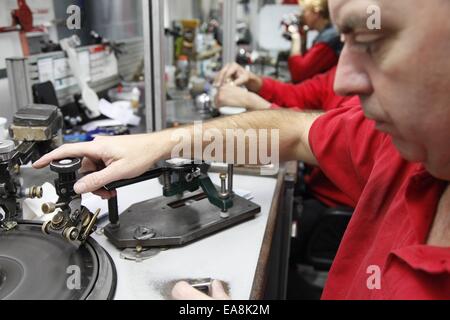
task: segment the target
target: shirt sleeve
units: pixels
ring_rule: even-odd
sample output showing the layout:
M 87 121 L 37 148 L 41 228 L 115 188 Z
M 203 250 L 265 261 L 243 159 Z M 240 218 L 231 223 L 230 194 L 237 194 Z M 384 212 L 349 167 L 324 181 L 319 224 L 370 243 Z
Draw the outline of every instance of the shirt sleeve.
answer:
M 293 83 L 299 83 L 311 78 L 316 75 L 324 72 L 330 69 L 338 63 L 338 57 L 333 49 L 326 43 L 318 43 L 312 47 L 303 55 L 297 55 L 291 56 L 288 60 L 288 65 L 291 77 Z
M 331 90 L 328 83 L 330 74 L 326 73 L 313 78 L 298 85 L 285 83 L 269 78 L 263 78 L 263 84 L 258 94 L 263 98 L 268 101 L 284 108 L 315 109 L 324 109 L 324 100 L 331 94 L 327 91 Z
M 352 102 L 350 105 L 330 111 L 316 120 L 310 130 L 309 135 L 309 141 L 312 151 L 316 158 L 322 171 L 338 188 L 352 199 L 356 203 L 359 199 L 373 169 L 376 157 L 382 143 L 388 136 L 381 132 L 376 130 L 374 122 L 365 118 L 360 106 L 355 106 Z

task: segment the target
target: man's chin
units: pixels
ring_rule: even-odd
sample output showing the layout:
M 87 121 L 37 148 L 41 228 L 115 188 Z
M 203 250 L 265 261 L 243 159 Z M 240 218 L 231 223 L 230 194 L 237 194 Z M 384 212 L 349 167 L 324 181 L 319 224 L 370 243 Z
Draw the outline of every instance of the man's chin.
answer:
M 397 138 L 392 137 L 392 141 L 397 150 L 404 159 L 410 162 L 421 163 L 430 175 L 438 179 L 446 181 L 450 181 L 450 161 L 446 161 L 438 163 L 427 158 L 427 154 L 426 150 L 422 149 L 418 145 L 409 143 Z
M 424 163 L 424 166 L 428 173 L 434 177 L 438 179 L 446 181 L 450 181 L 450 166 L 444 167 L 446 166 L 437 166 Z
M 424 162 L 426 158 L 424 152 L 418 147 L 401 139 L 394 137 L 392 137 L 392 141 L 397 150 L 404 159 L 411 162 Z

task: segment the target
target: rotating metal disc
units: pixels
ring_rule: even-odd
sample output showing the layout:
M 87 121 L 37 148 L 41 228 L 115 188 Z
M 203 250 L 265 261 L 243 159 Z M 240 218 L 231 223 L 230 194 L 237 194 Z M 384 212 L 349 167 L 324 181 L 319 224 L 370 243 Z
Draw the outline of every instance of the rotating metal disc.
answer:
M 108 254 L 92 239 L 78 249 L 61 238 L 54 235 L 44 235 L 41 231 L 41 224 L 35 223 L 20 223 L 15 229 L 8 231 L 0 230 L 0 299 L 33 300 L 72 300 L 95 299 L 111 299 L 114 295 L 116 284 L 116 271 L 112 261 Z

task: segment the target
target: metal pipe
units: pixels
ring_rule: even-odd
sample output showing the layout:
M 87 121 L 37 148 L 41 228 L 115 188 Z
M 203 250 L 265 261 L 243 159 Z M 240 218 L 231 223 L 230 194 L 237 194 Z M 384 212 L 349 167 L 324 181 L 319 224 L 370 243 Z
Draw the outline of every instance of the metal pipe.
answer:
M 234 166 L 233 164 L 229 164 L 228 167 L 228 190 L 227 190 L 229 195 L 232 195 L 233 193 L 233 182 Z
M 164 0 L 147 0 L 142 2 L 144 38 L 144 61 L 146 104 L 146 118 L 147 132 L 159 131 L 166 127 L 165 91 L 164 86 L 165 63 L 164 48 L 165 39 L 164 30 Z
M 225 173 L 221 173 L 220 175 L 221 185 L 221 189 L 220 196 L 222 197 L 226 197 L 228 194 L 226 188 L 226 175 Z
M 237 11 L 237 0 L 227 0 L 223 2 L 223 37 L 222 56 L 223 64 L 231 63 L 235 61 L 236 51 L 236 33 Z
M 157 168 L 149 171 L 145 173 L 140 176 L 134 178 L 121 180 L 113 182 L 103 187 L 108 191 L 111 191 L 122 187 L 148 180 L 157 178 L 167 170 L 164 168 Z
M 118 225 L 119 223 L 119 217 L 118 208 L 117 195 L 116 197 L 110 198 L 108 201 L 108 211 L 109 219 L 112 225 Z

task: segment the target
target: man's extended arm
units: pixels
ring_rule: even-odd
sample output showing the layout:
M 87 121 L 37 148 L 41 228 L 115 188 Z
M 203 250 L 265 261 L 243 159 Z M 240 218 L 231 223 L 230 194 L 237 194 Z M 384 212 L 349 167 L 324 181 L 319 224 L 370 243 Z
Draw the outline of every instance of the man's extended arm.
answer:
M 174 128 L 155 133 L 132 136 L 102 137 L 91 142 L 65 145 L 44 156 L 33 165 L 37 168 L 41 168 L 47 165 L 52 161 L 72 157 L 84 157 L 81 170 L 85 172 L 92 172 L 81 179 L 75 186 L 75 191 L 79 193 L 93 192 L 114 181 L 137 176 L 148 170 L 159 160 L 170 158 L 174 148 L 181 143 L 176 137 L 182 129 L 190 138 L 190 144 L 200 137 L 202 151 L 209 145 L 210 141 L 203 139 L 204 131 L 208 130 L 221 132 L 224 139 L 228 130 L 240 129 L 244 130 L 253 129 L 279 129 L 279 155 L 281 161 L 290 160 L 301 160 L 314 165 L 316 161 L 308 142 L 309 131 L 313 123 L 321 115 L 316 113 L 302 113 L 285 110 L 274 110 L 272 111 L 257 111 L 211 121 L 203 124 L 201 132 L 193 126 L 187 126 L 183 128 Z M 233 150 L 227 149 L 227 143 L 223 140 L 224 158 L 231 152 L 237 153 L 237 144 L 233 143 Z M 246 154 L 250 149 L 250 143 L 249 139 L 244 139 Z M 259 140 L 261 136 L 258 130 L 258 148 L 260 147 Z M 270 137 L 270 133 L 266 136 Z
M 309 131 L 313 123 L 322 113 L 302 112 L 295 112 L 288 110 L 268 110 L 266 111 L 257 111 L 219 119 L 204 123 L 203 126 L 203 132 L 210 130 L 218 130 L 224 138 L 229 130 L 241 130 L 245 131 L 252 129 L 259 133 L 263 130 L 279 130 L 279 151 L 280 161 L 297 160 L 301 160 L 313 165 L 317 164 L 308 142 Z M 239 150 L 237 148 L 237 143 L 233 143 L 234 150 L 228 150 L 226 142 L 224 145 L 224 155 L 228 154 L 232 151 L 235 156 Z M 247 139 L 245 142 L 246 155 L 255 146 L 250 145 L 251 141 Z M 195 131 L 192 125 L 187 128 L 193 138 L 195 135 Z M 209 141 L 203 141 L 203 149 L 211 142 Z M 258 149 L 261 136 L 257 133 L 258 143 Z M 172 132 L 178 129 L 171 129 L 167 133 Z M 171 150 L 174 146 L 173 140 L 171 143 Z M 275 141 L 270 141 L 270 143 L 278 143 Z M 270 138 L 270 131 L 267 136 Z M 235 141 L 239 138 L 235 136 Z M 205 160 L 213 160 L 211 159 L 202 159 Z M 265 139 L 265 135 L 261 138 Z M 168 153 L 165 157 L 169 157 Z M 245 159 L 249 159 L 247 155 Z

